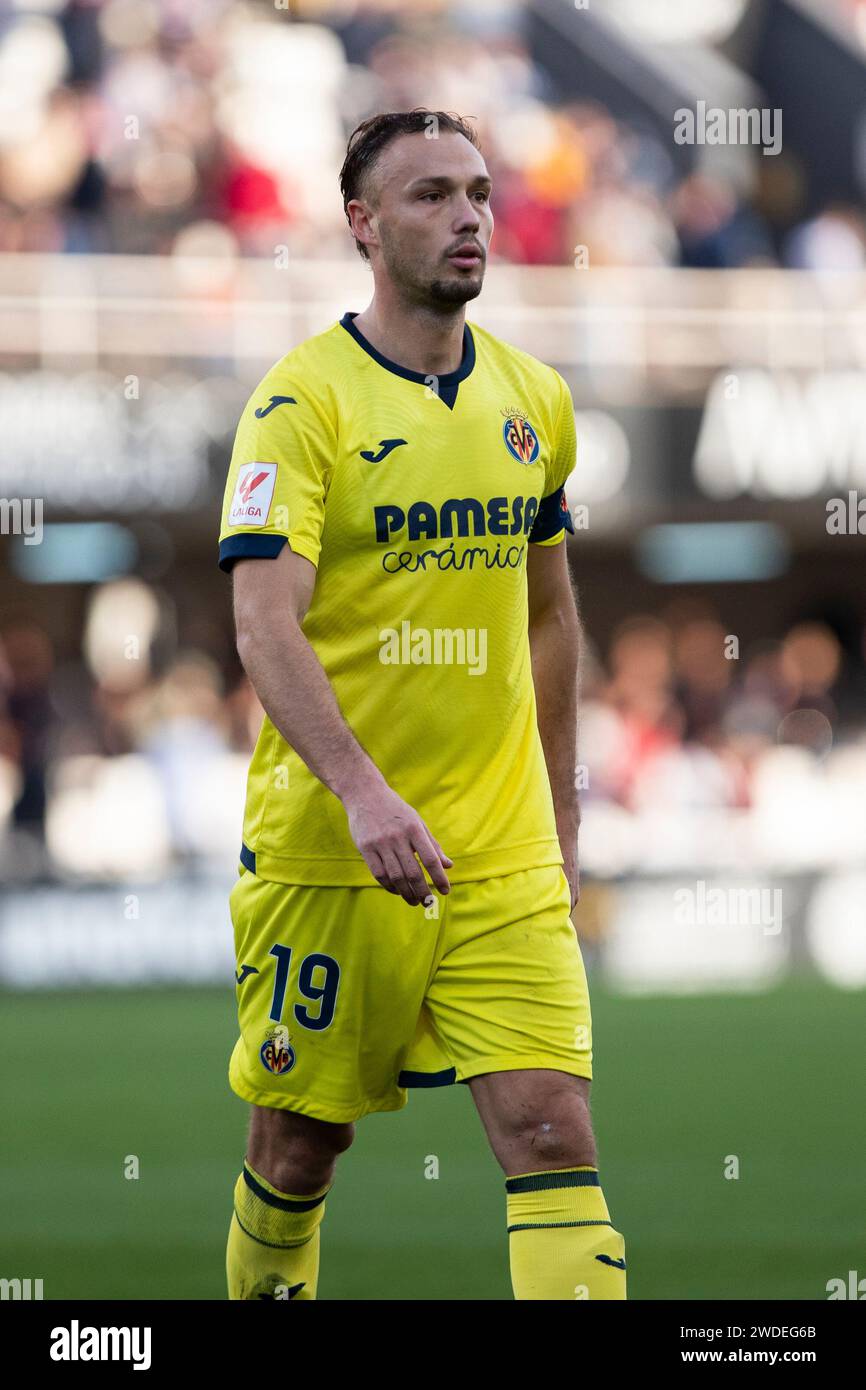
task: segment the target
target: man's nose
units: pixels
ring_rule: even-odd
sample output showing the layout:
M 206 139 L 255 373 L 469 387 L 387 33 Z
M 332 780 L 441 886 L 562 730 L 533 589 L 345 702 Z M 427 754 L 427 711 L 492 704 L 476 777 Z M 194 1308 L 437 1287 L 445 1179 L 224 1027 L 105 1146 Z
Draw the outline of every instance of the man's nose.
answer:
M 480 226 L 480 218 L 477 206 L 470 199 L 466 198 L 456 214 L 455 221 L 456 229 L 462 231 L 477 231 Z

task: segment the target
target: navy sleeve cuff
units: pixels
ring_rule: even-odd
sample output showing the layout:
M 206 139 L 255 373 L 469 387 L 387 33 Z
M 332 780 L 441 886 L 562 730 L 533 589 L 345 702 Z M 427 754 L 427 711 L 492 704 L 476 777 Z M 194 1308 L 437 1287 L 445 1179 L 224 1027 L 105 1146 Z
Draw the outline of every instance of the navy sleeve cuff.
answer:
M 241 558 L 262 558 L 273 559 L 277 556 L 287 541 L 287 537 L 273 534 L 261 535 L 243 533 L 223 539 L 219 545 L 219 568 L 226 572 L 230 572 L 235 562 Z
M 541 500 L 535 519 L 528 538 L 530 542 L 545 541 L 557 535 L 564 529 L 574 535 L 574 526 L 566 499 L 563 485 L 560 489 Z

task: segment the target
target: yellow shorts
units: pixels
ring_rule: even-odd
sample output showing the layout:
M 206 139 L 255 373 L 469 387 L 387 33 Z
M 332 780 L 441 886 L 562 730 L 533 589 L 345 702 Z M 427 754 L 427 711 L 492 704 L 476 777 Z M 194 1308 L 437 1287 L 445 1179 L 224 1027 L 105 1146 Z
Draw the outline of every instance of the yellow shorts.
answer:
M 591 1013 L 584 964 L 570 916 L 570 891 L 562 867 L 555 865 L 453 886 L 448 896 L 435 895 L 432 907 L 413 907 L 381 888 L 301 886 L 266 881 L 245 869 L 229 895 L 236 947 L 240 1036 L 232 1054 L 228 1076 L 233 1090 L 246 1101 L 267 1107 L 288 1109 L 335 1123 L 353 1122 L 369 1112 L 401 1109 L 408 1101 L 407 1088 L 463 1082 L 484 1072 L 546 1068 L 589 1078 L 592 1074 Z

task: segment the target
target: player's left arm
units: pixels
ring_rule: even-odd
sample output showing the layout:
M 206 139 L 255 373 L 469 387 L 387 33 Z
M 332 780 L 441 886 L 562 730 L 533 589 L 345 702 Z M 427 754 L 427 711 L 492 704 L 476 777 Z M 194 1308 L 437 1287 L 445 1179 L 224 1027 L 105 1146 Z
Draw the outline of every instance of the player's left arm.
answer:
M 581 631 L 576 595 L 571 583 L 564 534 L 557 544 L 529 544 L 527 562 L 529 613 L 529 637 L 539 730 L 549 777 L 565 873 L 571 888 L 572 908 L 579 898 L 579 874 L 577 844 L 580 813 L 576 782 L 578 705 L 578 673 Z
M 575 533 L 563 486 L 575 468 L 577 450 L 573 401 L 568 386 L 559 373 L 554 373 L 558 393 L 545 488 L 529 537 L 527 564 L 530 644 L 538 723 L 554 804 L 558 835 L 574 907 L 579 897 L 577 842 L 580 815 L 576 782 L 578 703 L 578 674 L 581 634 L 576 594 L 572 586 L 567 557 L 566 532 Z

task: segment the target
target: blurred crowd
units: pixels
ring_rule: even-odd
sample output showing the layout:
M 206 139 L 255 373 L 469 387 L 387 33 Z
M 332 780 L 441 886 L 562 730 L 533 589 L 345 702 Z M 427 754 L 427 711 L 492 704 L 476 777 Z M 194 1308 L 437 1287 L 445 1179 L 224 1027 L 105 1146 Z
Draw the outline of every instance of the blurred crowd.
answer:
M 620 122 L 599 102 L 559 101 L 526 44 L 519 0 L 461 4 L 437 0 L 94 0 L 16 0 L 0 9 L 0 252 L 271 255 L 285 245 L 292 257 L 354 258 L 336 183 L 347 134 L 371 112 L 421 105 L 458 112 L 474 122 L 494 179 L 497 257 L 520 264 L 569 264 L 585 246 L 593 266 L 724 266 L 866 267 L 863 210 L 840 205 L 806 219 L 783 160 L 755 158 L 751 189 L 675 166 L 672 141 Z M 866 653 L 862 631 L 804 614 L 741 652 L 720 611 L 679 602 L 655 616 L 634 616 L 597 649 L 589 632 L 584 662 L 580 745 L 584 866 L 600 875 L 755 856 L 800 867 L 861 854 L 866 838 Z M 230 864 L 237 853 L 247 765 L 263 713 L 237 662 L 230 633 L 207 613 L 179 615 L 170 596 L 138 580 L 123 580 L 89 590 L 81 650 L 61 649 L 38 623 L 4 613 L 0 627 L 0 878 L 159 876 L 171 868 Z
M 578 781 L 584 813 L 584 869 L 601 875 L 734 861 L 783 862 L 797 869 L 861 856 L 866 837 L 866 712 L 863 634 L 852 644 L 827 622 L 803 618 L 777 638 L 743 649 L 710 606 L 679 599 L 659 616 L 634 616 L 615 630 L 602 652 L 588 633 L 583 658 Z M 160 876 L 174 868 L 228 871 L 238 852 L 246 771 L 263 712 L 237 661 L 229 629 L 204 612 L 180 623 L 172 599 L 137 578 L 95 586 L 89 597 L 80 656 L 62 660 L 45 630 L 32 621 L 7 619 L 0 633 L 0 871 L 8 881 L 58 877 L 85 879 Z
M 558 100 L 522 36 L 522 6 L 513 0 L 468 4 L 349 0 L 47 0 L 29 5 L 21 1 L 0 14 L 0 251 L 193 254 L 271 256 L 284 245 L 293 257 L 354 256 L 338 196 L 337 176 L 349 131 L 371 112 L 422 105 L 458 112 L 475 122 L 494 181 L 495 256 L 513 264 L 569 264 L 585 246 L 594 266 L 741 266 L 781 264 L 809 268 L 858 269 L 866 265 L 866 232 L 860 207 L 834 206 L 806 218 L 795 171 L 780 159 L 753 158 L 752 188 L 674 167 L 672 140 L 621 123 L 601 103 Z

